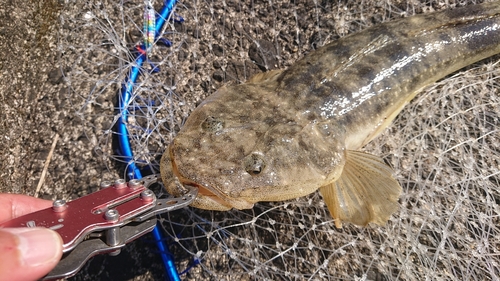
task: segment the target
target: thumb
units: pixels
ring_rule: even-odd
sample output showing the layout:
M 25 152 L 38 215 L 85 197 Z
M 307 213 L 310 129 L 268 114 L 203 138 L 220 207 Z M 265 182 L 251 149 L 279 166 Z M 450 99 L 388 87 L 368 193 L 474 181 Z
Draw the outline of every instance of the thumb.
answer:
M 45 228 L 0 228 L 0 281 L 9 280 L 36 280 L 42 278 L 56 266 L 62 255 L 62 238 L 55 232 Z

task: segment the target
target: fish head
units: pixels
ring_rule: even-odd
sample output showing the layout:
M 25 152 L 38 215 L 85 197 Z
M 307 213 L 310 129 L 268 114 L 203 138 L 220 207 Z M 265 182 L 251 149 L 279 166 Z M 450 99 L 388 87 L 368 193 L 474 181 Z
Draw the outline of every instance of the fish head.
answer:
M 280 201 L 303 196 L 313 192 L 323 185 L 339 177 L 342 170 L 345 152 L 342 138 L 333 137 L 328 128 L 318 122 L 297 122 L 286 103 L 272 100 L 264 88 L 243 83 L 243 85 L 224 87 L 210 97 L 194 110 L 181 130 L 169 146 L 161 161 L 161 170 L 163 181 L 168 192 L 175 194 L 180 192 L 182 185 L 193 185 L 199 189 L 198 196 L 192 206 L 208 210 L 248 209 L 253 207 L 254 203 L 261 201 Z

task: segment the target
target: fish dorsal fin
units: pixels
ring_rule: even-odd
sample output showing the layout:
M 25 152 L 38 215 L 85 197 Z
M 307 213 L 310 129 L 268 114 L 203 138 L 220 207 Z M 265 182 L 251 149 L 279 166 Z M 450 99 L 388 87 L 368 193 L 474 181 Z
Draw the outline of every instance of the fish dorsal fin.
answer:
M 384 163 L 382 159 L 374 155 L 357 151 L 346 151 L 346 162 L 340 178 L 336 181 L 320 188 L 321 193 L 335 222 L 336 228 L 341 228 L 343 220 L 351 223 L 364 226 L 371 222 L 380 225 L 384 225 L 391 215 L 395 212 L 398 207 L 398 199 L 402 190 L 399 184 L 392 176 L 392 169 Z
M 284 71 L 280 69 L 275 69 L 277 70 L 273 70 L 265 72 L 258 73 L 249 78 L 246 82 L 247 83 L 257 83 L 273 79 L 274 78 L 278 75 Z

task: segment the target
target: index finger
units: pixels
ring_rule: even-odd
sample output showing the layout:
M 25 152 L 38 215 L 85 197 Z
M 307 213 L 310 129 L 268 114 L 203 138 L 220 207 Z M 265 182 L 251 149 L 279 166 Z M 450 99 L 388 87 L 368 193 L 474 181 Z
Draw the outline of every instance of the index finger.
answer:
M 0 223 L 23 215 L 37 211 L 43 209 L 48 208 L 52 206 L 52 201 L 40 199 L 32 197 L 26 195 L 14 194 L 0 194 Z

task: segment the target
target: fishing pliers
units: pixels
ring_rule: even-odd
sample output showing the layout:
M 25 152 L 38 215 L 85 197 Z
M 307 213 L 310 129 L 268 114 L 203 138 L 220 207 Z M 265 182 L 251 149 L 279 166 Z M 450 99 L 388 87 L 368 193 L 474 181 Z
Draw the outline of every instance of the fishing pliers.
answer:
M 123 246 L 153 230 L 157 222 L 156 215 L 179 209 L 187 206 L 197 197 L 198 189 L 187 185 L 187 192 L 182 196 L 159 199 L 149 187 L 159 181 L 160 175 L 156 174 L 139 179 L 133 179 L 127 182 L 121 178 L 113 182 L 103 181 L 100 190 L 69 202 L 62 200 L 55 200 L 52 207 L 22 216 L 0 224 L 0 227 L 46 227 L 58 232 L 63 241 L 63 256 L 58 265 L 42 280 L 50 280 L 70 277 L 76 274 L 91 257 L 100 254 L 118 255 Z

